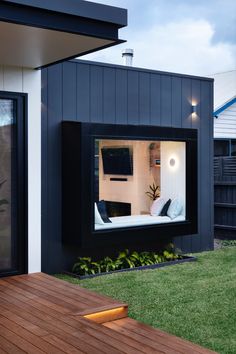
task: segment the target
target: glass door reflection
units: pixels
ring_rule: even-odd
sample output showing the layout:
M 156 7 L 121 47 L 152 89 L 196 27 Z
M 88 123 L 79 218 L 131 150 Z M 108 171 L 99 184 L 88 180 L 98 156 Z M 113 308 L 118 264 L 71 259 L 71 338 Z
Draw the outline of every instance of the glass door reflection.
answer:
M 10 99 L 0 99 L 0 273 L 7 270 L 10 270 L 16 267 L 17 258 L 16 257 L 16 221 L 17 223 L 16 210 L 17 199 L 16 190 L 16 150 L 15 152 L 16 139 L 15 126 L 16 124 L 14 104 L 14 100 Z

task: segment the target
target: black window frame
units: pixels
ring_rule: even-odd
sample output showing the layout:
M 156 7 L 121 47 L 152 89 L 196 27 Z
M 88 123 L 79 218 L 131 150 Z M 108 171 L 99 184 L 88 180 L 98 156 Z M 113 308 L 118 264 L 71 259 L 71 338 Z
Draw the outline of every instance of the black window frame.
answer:
M 69 122 L 62 122 L 62 235 L 63 243 L 79 247 L 85 249 L 100 247 L 124 247 L 128 244 L 146 241 L 148 248 L 148 243 L 165 237 L 172 238 L 178 236 L 198 234 L 198 181 L 197 172 L 198 160 L 197 149 L 198 133 L 196 129 L 162 127 L 154 126 L 120 125 L 93 123 Z M 94 230 L 94 168 L 95 164 L 94 153 L 96 139 L 139 140 L 150 140 L 181 141 L 186 142 L 186 220 L 179 222 L 137 226 L 130 226 L 126 228 L 99 230 Z
M 28 93 L 23 93 L 4 91 L 0 91 L 0 99 L 6 99 L 13 100 L 14 104 L 14 109 L 16 117 L 16 137 L 15 141 L 16 153 L 15 159 L 16 163 L 16 172 L 17 184 L 16 188 L 17 200 L 17 221 L 16 225 L 17 239 L 14 240 L 14 244 L 15 252 L 13 256 L 15 257 L 15 266 L 5 270 L 1 270 L 0 277 L 22 274 L 28 273 L 28 157 L 28 97 Z

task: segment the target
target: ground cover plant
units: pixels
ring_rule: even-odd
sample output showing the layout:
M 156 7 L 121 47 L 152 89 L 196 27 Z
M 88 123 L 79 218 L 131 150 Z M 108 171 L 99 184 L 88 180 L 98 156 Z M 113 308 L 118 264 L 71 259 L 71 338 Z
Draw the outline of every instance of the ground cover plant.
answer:
M 236 240 L 222 240 L 221 243 L 221 247 L 229 247 L 236 246 Z
M 223 354 L 236 354 L 236 333 L 235 329 L 236 315 L 236 247 L 227 247 L 215 251 L 198 254 L 198 261 L 193 263 L 187 263 L 170 267 L 135 272 L 119 273 L 80 281 L 77 279 L 62 275 L 59 277 L 87 288 L 110 296 L 129 304 L 129 316 L 152 326 L 157 327 Z
M 123 251 L 119 252 L 118 256 L 115 258 L 106 257 L 101 260 L 95 261 L 90 257 L 78 257 L 78 258 L 72 269 L 73 273 L 81 276 L 86 275 L 93 275 L 99 273 L 103 273 L 118 270 L 138 267 L 143 266 L 147 266 L 161 263 L 175 260 L 182 259 L 181 255 L 177 254 L 173 244 L 171 242 L 164 250 L 159 253 L 149 252 L 141 252 L 139 253 L 135 251 L 131 252 L 127 249 Z

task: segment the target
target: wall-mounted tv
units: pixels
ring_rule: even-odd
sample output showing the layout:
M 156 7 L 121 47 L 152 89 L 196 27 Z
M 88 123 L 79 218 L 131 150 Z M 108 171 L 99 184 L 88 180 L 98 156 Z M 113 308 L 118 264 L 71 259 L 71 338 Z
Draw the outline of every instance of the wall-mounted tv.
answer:
M 105 147 L 105 146 L 101 149 L 103 165 L 103 170 L 104 174 L 113 175 L 133 175 L 133 153 L 132 146 L 120 147 Z

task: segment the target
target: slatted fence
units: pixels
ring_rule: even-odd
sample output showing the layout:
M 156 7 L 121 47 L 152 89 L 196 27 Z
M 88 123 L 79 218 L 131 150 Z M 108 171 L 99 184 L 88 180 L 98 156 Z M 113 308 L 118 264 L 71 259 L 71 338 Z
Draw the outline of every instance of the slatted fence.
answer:
M 218 157 L 214 159 L 214 180 L 215 202 L 214 206 L 215 208 L 215 237 L 222 238 L 229 238 L 236 239 L 236 157 Z

